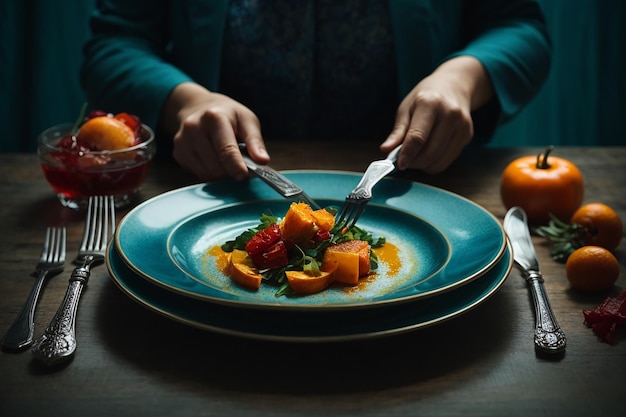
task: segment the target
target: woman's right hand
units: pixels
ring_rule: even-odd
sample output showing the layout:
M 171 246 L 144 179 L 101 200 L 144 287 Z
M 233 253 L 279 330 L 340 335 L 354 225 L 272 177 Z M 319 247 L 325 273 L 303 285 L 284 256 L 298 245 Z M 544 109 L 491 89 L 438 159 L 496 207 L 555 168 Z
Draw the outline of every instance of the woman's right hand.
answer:
M 183 83 L 176 87 L 169 96 L 161 116 L 161 123 L 166 132 L 173 134 L 173 157 L 182 167 L 192 172 L 202 181 L 210 181 L 227 177 L 238 179 L 248 178 L 248 171 L 241 156 L 238 142 L 245 142 L 250 158 L 261 164 L 269 163 L 269 157 L 262 137 L 258 118 L 250 109 L 238 102 L 222 94 L 210 92 L 200 85 L 192 83 Z

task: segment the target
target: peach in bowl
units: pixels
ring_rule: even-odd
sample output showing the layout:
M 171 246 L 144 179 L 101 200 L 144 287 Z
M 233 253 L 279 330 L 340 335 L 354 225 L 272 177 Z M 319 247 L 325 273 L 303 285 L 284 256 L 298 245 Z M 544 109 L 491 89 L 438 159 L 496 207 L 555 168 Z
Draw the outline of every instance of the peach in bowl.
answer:
M 150 163 L 156 152 L 154 132 L 136 117 L 127 113 L 121 113 L 114 115 L 98 111 L 91 113 L 79 128 L 69 123 L 57 125 L 43 131 L 38 138 L 38 153 L 45 178 L 57 194 L 60 202 L 65 206 L 78 210 L 84 208 L 89 197 L 95 195 L 114 195 L 116 208 L 130 204 L 133 195 L 139 190 L 148 173 Z

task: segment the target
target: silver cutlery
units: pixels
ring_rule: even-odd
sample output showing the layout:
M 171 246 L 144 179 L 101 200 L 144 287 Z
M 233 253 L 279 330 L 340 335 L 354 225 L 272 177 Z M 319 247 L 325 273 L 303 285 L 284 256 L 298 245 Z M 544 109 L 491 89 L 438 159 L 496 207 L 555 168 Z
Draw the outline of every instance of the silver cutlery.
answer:
M 284 197 L 293 201 L 301 201 L 306 203 L 316 210 L 321 207 L 295 183 L 269 166 L 256 164 L 252 159 L 247 156 L 245 144 L 239 144 L 243 159 L 248 169 Z
M 12 325 L 7 332 L 2 340 L 1 345 L 5 350 L 14 351 L 19 351 L 31 345 L 33 340 L 34 332 L 34 312 L 44 283 L 49 276 L 62 272 L 64 268 L 66 249 L 66 229 L 63 227 L 49 227 L 46 231 L 45 241 L 37 264 L 35 270 L 38 274 L 35 283 L 32 288 L 26 301 Z
M 74 263 L 81 266 L 74 269 L 70 276 L 69 283 L 65 296 L 54 317 L 42 336 L 33 344 L 32 351 L 35 358 L 49 366 L 67 361 L 72 357 L 76 349 L 75 326 L 75 320 L 79 301 L 83 287 L 89 281 L 91 267 L 103 263 L 107 243 L 114 233 L 115 229 L 115 210 L 113 197 L 96 196 L 89 199 L 88 208 L 82 242 Z
M 343 229 L 345 228 L 350 229 L 355 225 L 363 212 L 367 203 L 371 200 L 373 187 L 385 177 L 396 169 L 396 165 L 397 157 L 402 145 L 400 145 L 391 151 L 385 159 L 372 162 L 368 167 L 357 186 L 349 193 L 339 214 L 336 227 Z
M 535 348 L 539 351 L 545 353 L 562 353 L 566 347 L 566 337 L 559 325 L 550 306 L 549 300 L 543 284 L 544 280 L 540 271 L 536 254 L 531 239 L 525 211 L 519 207 L 513 207 L 506 214 L 504 220 L 504 228 L 511 242 L 515 264 L 522 273 L 529 284 L 533 299 L 535 309 L 536 321 L 534 337 Z

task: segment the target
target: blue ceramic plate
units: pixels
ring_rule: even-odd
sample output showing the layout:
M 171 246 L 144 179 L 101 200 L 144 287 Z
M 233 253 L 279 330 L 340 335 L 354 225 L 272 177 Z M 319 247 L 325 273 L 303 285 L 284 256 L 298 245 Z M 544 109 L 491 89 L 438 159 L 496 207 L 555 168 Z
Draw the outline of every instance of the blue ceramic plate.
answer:
M 500 259 L 506 247 L 505 235 L 498 220 L 475 203 L 449 192 L 419 183 L 388 178 L 376 187 L 373 198 L 359 221 L 359 225 L 398 247 L 403 268 L 393 275 L 383 263 L 375 277 L 354 289 L 336 286 L 317 294 L 298 297 L 275 297 L 276 288 L 264 284 L 258 293 L 239 287 L 217 269 L 216 258 L 209 251 L 258 223 L 261 213 L 270 212 L 280 217 L 287 211 L 290 202 L 277 197 L 277 193 L 258 179 L 242 182 L 229 181 L 187 187 L 163 194 L 139 205 L 125 216 L 117 229 L 115 243 L 120 256 L 132 270 L 150 281 L 167 289 L 184 295 L 238 307 L 294 309 L 340 309 L 368 307 L 408 301 L 437 294 L 466 284 L 488 271 Z M 285 173 L 323 206 L 340 206 L 344 198 L 360 179 L 361 174 L 323 171 L 295 171 Z
M 421 298 L 401 304 L 386 305 L 376 309 L 326 310 L 321 311 L 261 309 L 229 306 L 224 304 L 208 302 L 188 297 L 153 284 L 136 273 L 124 262 L 114 245 L 109 245 L 106 260 L 108 270 L 114 282 L 127 296 L 149 309 L 176 321 L 195 327 L 219 333 L 255 339 L 294 342 L 323 342 L 365 339 L 403 333 L 433 325 L 463 314 L 487 300 L 504 282 L 512 267 L 512 257 L 508 245 L 502 258 L 485 274 L 462 287 L 426 298 Z

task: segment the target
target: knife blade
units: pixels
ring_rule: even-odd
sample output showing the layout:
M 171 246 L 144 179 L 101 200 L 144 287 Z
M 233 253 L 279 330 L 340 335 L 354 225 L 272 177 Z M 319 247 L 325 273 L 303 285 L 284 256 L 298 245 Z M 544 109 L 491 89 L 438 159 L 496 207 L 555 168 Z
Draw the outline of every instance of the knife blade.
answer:
M 560 327 L 552 310 L 543 284 L 544 280 L 540 270 L 536 253 L 532 243 L 525 211 L 519 207 L 513 207 L 505 214 L 503 226 L 511 242 L 515 264 L 522 273 L 529 285 L 533 299 L 536 319 L 534 339 L 535 348 L 539 351 L 545 353 L 563 353 L 566 347 L 566 336 Z
M 292 181 L 274 169 L 267 165 L 260 165 L 254 162 L 247 154 L 245 144 L 240 143 L 239 145 L 243 159 L 248 169 L 284 197 L 293 201 L 301 201 L 306 203 L 315 210 L 322 208 L 315 202 L 315 200 L 305 193 L 304 190 Z

